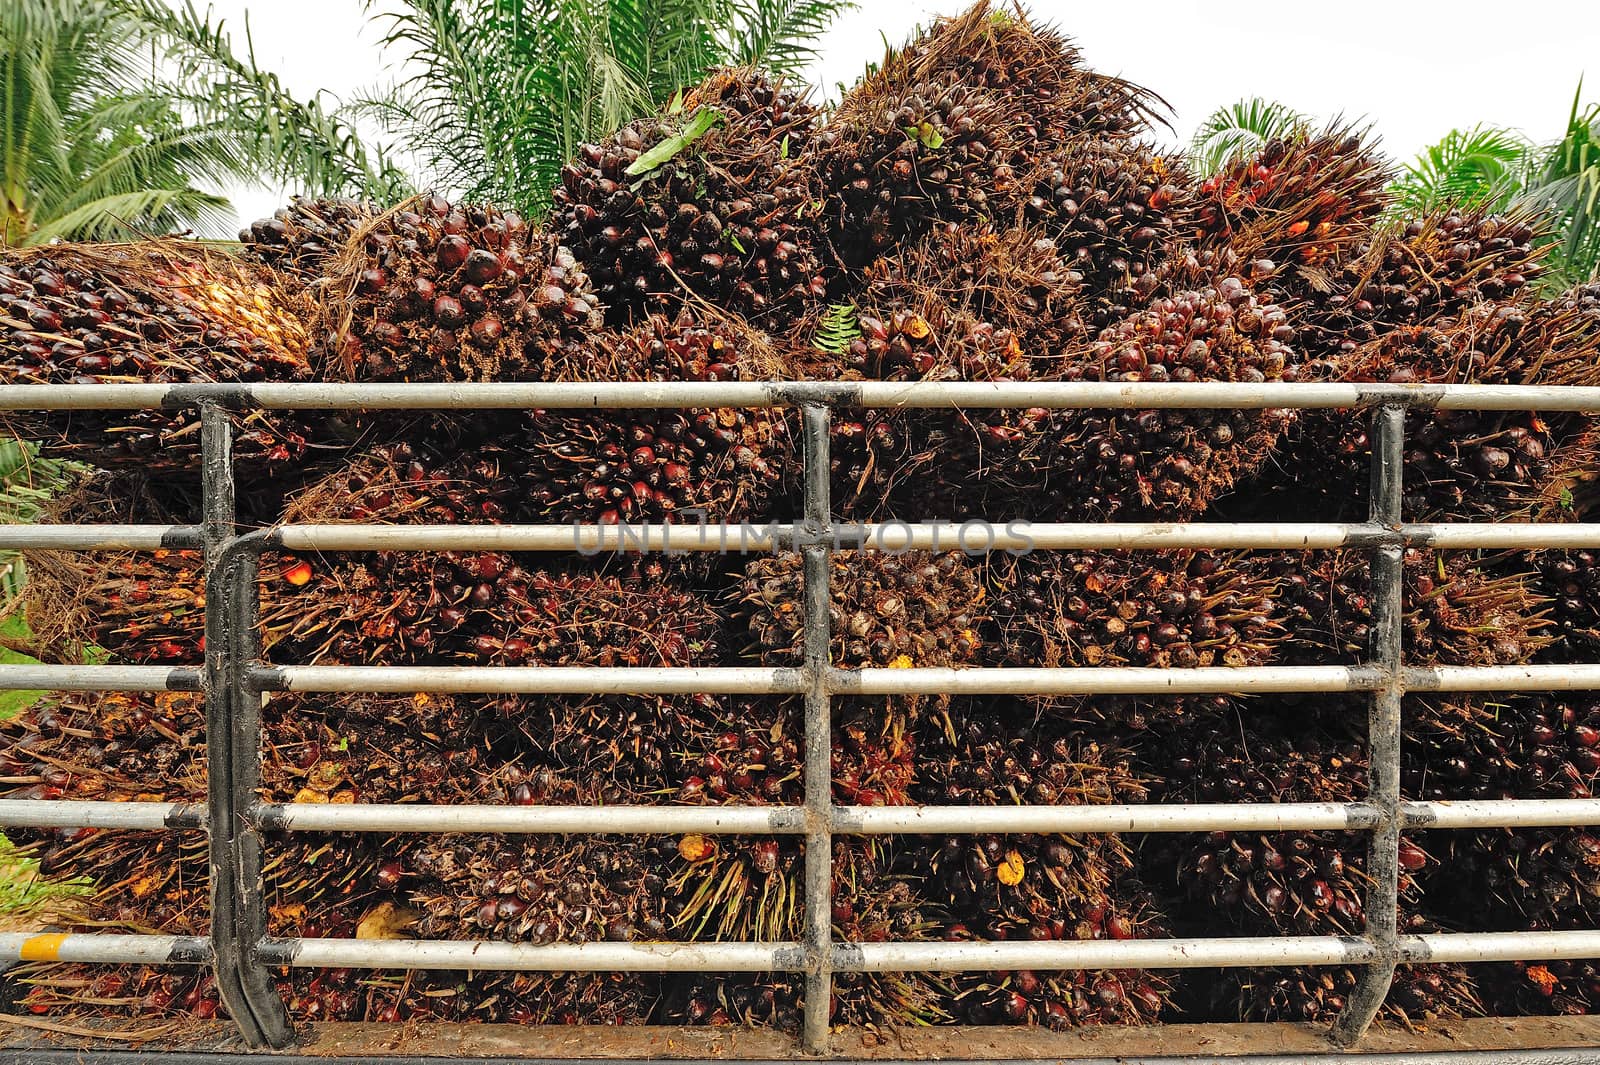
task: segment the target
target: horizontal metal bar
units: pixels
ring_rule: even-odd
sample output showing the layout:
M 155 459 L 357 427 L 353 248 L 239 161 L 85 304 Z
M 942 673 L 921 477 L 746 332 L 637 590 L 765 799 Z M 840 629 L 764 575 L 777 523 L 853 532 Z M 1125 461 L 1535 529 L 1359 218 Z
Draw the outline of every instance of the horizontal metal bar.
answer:
M 208 401 L 239 408 L 298 409 L 440 409 L 765 407 L 816 404 L 877 408 L 901 407 L 1163 409 L 1361 408 L 1391 404 L 1447 409 L 1600 411 L 1600 387 L 1463 384 L 1262 383 L 948 382 L 760 382 L 442 383 L 276 383 L 177 385 L 132 384 L 0 385 L 0 410 L 124 410 L 198 405 Z
M 805 968 L 804 947 L 794 942 L 754 943 L 641 943 L 601 942 L 540 944 L 487 941 L 312 939 L 267 939 L 256 948 L 265 964 L 295 967 L 373 968 L 494 971 L 647 972 L 794 972 Z
M 834 832 L 869 835 L 901 834 L 1195 832 L 1199 831 L 1364 830 L 1378 823 L 1377 810 L 1363 804 L 1311 803 L 1255 803 L 1237 804 L 1058 806 L 861 806 L 835 808 Z
M 203 546 L 201 527 L 192 525 L 119 525 L 115 524 L 33 525 L 0 525 L 0 550 L 52 550 L 75 551 L 183 549 L 198 550 Z
M 1361 937 L 1221 938 L 1178 940 L 1136 940 L 853 943 L 836 947 L 836 968 L 857 971 L 1001 971 L 1023 969 L 1177 968 L 1368 964 L 1377 957 L 1376 947 Z M 1572 959 L 1600 957 L 1600 931 L 1457 933 L 1399 937 L 1399 960 L 1410 963 Z
M 81 828 L 127 829 L 148 830 L 201 828 L 205 825 L 206 805 L 197 803 L 3 799 L 0 803 L 0 828 Z
M 509 806 L 398 804 L 260 804 L 252 812 L 262 828 L 278 831 L 417 833 L 452 832 L 580 834 L 803 834 L 806 811 L 798 807 Z M 1364 803 L 1255 803 L 1241 804 L 1058 806 L 855 806 L 834 808 L 832 830 L 839 834 L 906 834 L 1191 832 L 1212 831 L 1367 830 L 1378 822 L 1377 810 Z M 204 827 L 205 804 L 0 799 L 0 827 L 90 827 L 112 829 L 181 829 Z M 1600 799 L 1406 802 L 1401 809 L 1407 827 L 1439 830 L 1600 825 Z
M 1066 549 L 1242 549 L 1283 550 L 1369 547 L 1386 543 L 1428 546 L 1443 549 L 1600 547 L 1600 523 L 1448 524 L 1408 524 L 1394 530 L 1370 523 L 1038 523 L 1017 521 L 999 525 L 975 519 L 967 521 L 836 525 L 828 539 L 837 548 L 895 552 L 911 550 L 961 550 L 971 553 Z M 807 542 L 807 535 L 794 523 L 746 524 L 653 524 L 613 525 L 283 525 L 276 531 L 282 547 L 300 551 L 394 550 L 463 550 L 615 552 L 764 552 L 791 548 Z
M 844 971 L 999 971 L 1021 969 L 1171 968 L 1367 964 L 1377 955 L 1374 946 L 1359 936 L 1124 940 L 875 942 L 835 944 L 832 967 Z M 300 967 L 545 971 L 735 972 L 803 971 L 807 960 L 799 943 L 619 943 L 605 942 L 538 944 L 481 941 L 319 939 L 266 939 L 257 948 L 264 964 Z M 200 964 L 210 959 L 210 943 L 202 938 L 159 935 L 0 933 L 0 960 L 122 964 Z M 1399 960 L 1411 963 L 1600 958 L 1600 931 L 1460 933 L 1399 937 Z
M 662 668 L 560 667 L 466 667 L 444 666 L 354 667 L 289 665 L 253 667 L 248 682 L 262 691 L 369 692 L 459 692 L 549 694 L 795 694 L 805 690 L 804 674 L 800 669 L 749 667 Z M 1383 684 L 1382 672 L 1367 666 L 1266 666 L 1171 669 L 1108 667 L 1064 668 L 934 668 L 829 670 L 830 691 L 850 695 L 936 694 L 1042 694 L 1065 695 L 1266 693 L 1371 691 Z M 1425 691 L 1600 690 L 1600 665 L 1547 665 L 1539 666 L 1447 667 L 1412 668 L 1405 671 L 1407 689 Z M 78 667 L 0 666 L 0 688 L 69 688 L 73 690 L 161 690 L 157 674 L 185 684 L 193 671 L 160 667 Z M 117 670 L 117 679 L 97 682 L 83 675 L 98 670 Z
M 160 935 L 81 934 L 42 932 L 38 933 L 0 933 L 0 959 L 9 962 L 69 962 L 103 964 L 206 964 L 211 960 L 212 952 L 209 940 L 199 937 Z
M 111 665 L 56 665 L 0 664 L 0 690 L 93 691 L 119 691 L 142 692 L 178 691 L 196 692 L 200 690 L 200 670 L 194 667 Z
M 1375 947 L 1360 937 L 1316 937 L 1240 938 L 1199 939 L 904 942 L 849 943 L 835 946 L 835 965 L 839 970 L 861 972 L 931 972 L 1133 968 L 1178 968 L 1364 964 L 1376 957 Z
M 1266 666 L 1262 667 L 1210 667 L 1183 669 L 1104 667 L 1070 668 L 932 668 L 831 670 L 831 685 L 835 692 L 854 695 L 917 694 L 1050 694 L 1054 695 L 1338 692 L 1371 690 L 1382 684 L 1382 674 L 1368 667 L 1306 666 Z
M 1600 825 L 1600 798 L 1583 799 L 1438 801 L 1434 802 L 1411 802 L 1402 804 L 1402 816 L 1407 827 L 1449 830 L 1536 827 L 1566 827 Z
M 1407 962 L 1452 962 L 1463 963 L 1526 960 L 1560 960 L 1600 958 L 1600 930 L 1575 930 L 1573 931 L 1453 933 L 1400 937 L 1400 960 Z
M 1411 691 L 1478 692 L 1544 691 L 1548 690 L 1579 691 L 1600 690 L 1600 664 L 1551 664 L 1535 665 L 1466 667 L 1447 666 L 1408 669 L 1404 671 L 1406 690 Z
M 795 834 L 805 831 L 805 810 L 795 807 L 528 806 L 373 804 L 268 804 L 255 807 L 254 814 L 262 828 L 274 830 L 349 832 L 418 833 L 447 832 L 585 834 L 687 834 Z
M 262 691 L 369 692 L 450 692 L 546 694 L 798 694 L 805 689 L 804 674 L 798 669 L 747 667 L 672 668 L 636 667 L 447 667 L 443 666 L 331 667 L 297 665 L 253 668 L 247 674 L 247 682 Z

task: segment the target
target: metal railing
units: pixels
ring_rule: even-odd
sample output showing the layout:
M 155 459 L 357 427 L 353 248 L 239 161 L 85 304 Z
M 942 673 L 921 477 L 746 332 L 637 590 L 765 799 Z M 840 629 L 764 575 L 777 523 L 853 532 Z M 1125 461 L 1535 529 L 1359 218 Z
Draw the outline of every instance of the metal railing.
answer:
M 0 826 L 207 830 L 210 842 L 211 936 L 0 934 L 0 960 L 213 965 L 222 999 L 249 1046 L 283 1048 L 295 1035 L 268 973 L 273 966 L 495 970 L 792 972 L 805 975 L 803 1049 L 827 1050 L 831 983 L 836 972 L 1354 965 L 1364 970 L 1330 1036 L 1342 1047 L 1356 1044 L 1380 1010 L 1397 964 L 1600 957 L 1600 930 L 1402 935 L 1396 929 L 1401 831 L 1600 824 L 1600 799 L 1402 802 L 1399 785 L 1401 704 L 1406 692 L 1600 690 L 1600 664 L 1408 668 L 1403 665 L 1400 560 L 1405 547 L 1523 549 L 1600 547 L 1600 525 L 1403 523 L 1401 475 L 1405 414 L 1409 408 L 1600 411 L 1600 388 L 1465 385 L 812 383 L 342 384 L 0 386 L 0 411 L 196 407 L 202 415 L 202 524 L 0 527 L 0 548 L 81 551 L 200 548 L 206 563 L 205 661 L 202 667 L 0 665 L 0 690 L 203 691 L 206 701 L 208 803 L 0 800 Z M 628 533 L 616 527 L 287 525 L 239 535 L 234 522 L 230 411 L 249 409 L 445 409 L 799 407 L 803 414 L 805 518 L 756 531 L 748 550 L 799 550 L 804 556 L 804 664 L 793 668 L 328 667 L 262 664 L 257 643 L 257 577 L 262 551 L 475 550 L 553 552 L 636 549 L 642 543 L 692 552 L 723 549 L 727 526 L 655 525 Z M 1372 413 L 1372 509 L 1366 523 L 1075 523 L 1030 525 L 1025 546 L 996 529 L 985 549 L 1364 549 L 1372 552 L 1373 656 L 1355 667 L 839 669 L 829 661 L 829 555 L 841 545 L 871 550 L 951 544 L 955 527 L 835 524 L 829 503 L 829 424 L 834 407 L 1099 408 L 1364 408 Z M 276 804 L 259 801 L 262 698 L 272 691 L 803 695 L 805 802 L 800 807 L 607 807 Z M 1370 692 L 1371 794 L 1359 803 L 968 807 L 840 807 L 831 802 L 831 698 L 841 694 L 1140 694 Z M 805 837 L 805 922 L 802 942 L 527 943 L 269 938 L 262 878 L 263 831 L 790 834 Z M 1016 832 L 1033 833 L 1192 832 L 1212 830 L 1347 830 L 1369 834 L 1367 922 L 1363 936 L 1016 942 L 832 942 L 831 841 L 835 835 Z

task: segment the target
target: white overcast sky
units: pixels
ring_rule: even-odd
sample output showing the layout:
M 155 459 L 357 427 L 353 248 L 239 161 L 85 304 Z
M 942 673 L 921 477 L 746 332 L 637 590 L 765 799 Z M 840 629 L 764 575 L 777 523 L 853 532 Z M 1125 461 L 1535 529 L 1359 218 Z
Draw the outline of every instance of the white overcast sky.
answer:
M 1317 117 L 1362 116 L 1373 123 L 1390 153 L 1405 159 L 1452 128 L 1480 123 L 1513 127 L 1543 141 L 1559 136 L 1580 76 L 1590 73 L 1585 99 L 1600 99 L 1600 6 L 1593 0 L 1453 0 L 1354 0 L 1266 3 L 1039 0 L 1027 6 L 1038 20 L 1054 23 L 1075 38 L 1092 67 L 1132 79 L 1165 97 L 1174 111 L 1172 139 L 1183 143 L 1201 119 L 1216 107 L 1253 94 L 1275 99 Z M 368 23 L 361 0 L 212 0 L 213 13 L 226 21 L 241 49 L 247 11 L 258 63 L 279 73 L 288 89 L 303 96 L 322 88 L 338 96 L 394 79 L 398 57 L 381 54 L 378 28 Z M 883 38 L 899 43 L 920 23 L 964 9 L 963 1 L 894 3 L 869 1 L 839 20 L 818 44 L 820 55 L 809 80 L 831 92 L 836 81 L 848 82 L 883 51 Z M 242 220 L 267 215 L 291 190 L 247 188 L 231 191 Z

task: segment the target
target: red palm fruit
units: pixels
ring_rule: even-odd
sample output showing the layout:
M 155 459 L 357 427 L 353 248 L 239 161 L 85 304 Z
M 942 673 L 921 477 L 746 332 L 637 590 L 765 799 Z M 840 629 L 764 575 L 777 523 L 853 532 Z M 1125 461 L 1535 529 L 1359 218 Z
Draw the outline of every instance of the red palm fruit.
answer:
M 329 351 L 321 371 L 331 379 L 469 381 L 541 378 L 549 361 L 567 359 L 569 350 L 600 324 L 599 303 L 581 266 L 555 238 L 532 229 L 514 212 L 478 205 L 454 205 L 436 194 L 414 198 L 362 225 L 332 266 L 322 292 L 322 321 Z
M 762 516 L 787 462 L 788 428 L 781 415 L 765 409 L 532 411 L 515 436 L 517 450 L 525 456 L 524 491 L 536 514 L 563 521 L 658 522 L 683 514 L 691 520 L 729 521 Z M 747 335 L 722 322 L 684 314 L 675 321 L 656 316 L 621 334 L 602 334 L 547 373 L 548 380 L 733 381 L 767 376 Z
M 354 234 L 375 216 L 371 205 L 343 198 L 310 198 L 295 196 L 288 205 L 275 211 L 271 217 L 252 222 L 239 236 L 247 255 L 308 286 L 321 280 Z
M 1265 260 L 1299 272 L 1339 265 L 1367 241 L 1388 200 L 1385 188 L 1391 177 L 1390 167 L 1364 131 L 1336 124 L 1318 132 L 1303 131 L 1271 141 L 1253 155 L 1238 158 L 1199 186 L 1198 235 L 1202 243 L 1228 247 L 1243 261 Z

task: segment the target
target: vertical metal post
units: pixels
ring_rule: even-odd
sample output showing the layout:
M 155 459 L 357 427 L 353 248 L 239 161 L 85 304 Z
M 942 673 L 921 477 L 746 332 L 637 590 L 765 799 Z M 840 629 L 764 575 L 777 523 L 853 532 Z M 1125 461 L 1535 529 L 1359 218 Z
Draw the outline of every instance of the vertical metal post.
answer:
M 206 709 L 211 936 L 219 994 L 249 1047 L 286 1047 L 294 1036 L 287 1015 L 264 967 L 255 958 L 254 947 L 266 933 L 266 910 L 262 887 L 260 837 L 246 819 L 259 787 L 260 695 L 247 690 L 243 682 L 246 666 L 254 658 L 256 553 L 253 543 L 237 550 L 234 486 L 231 453 L 233 427 L 229 412 L 214 403 L 201 406 L 202 424 L 203 531 L 206 568 L 205 662 L 202 682 Z
M 832 825 L 830 645 L 831 641 L 829 568 L 832 549 L 830 482 L 830 411 L 823 406 L 803 407 L 805 495 L 803 549 L 805 601 L 804 650 L 809 684 L 805 697 L 805 793 L 807 824 L 805 848 L 805 940 L 807 963 L 803 1044 L 805 1051 L 821 1054 L 828 1050 L 832 988 Z
M 1370 803 L 1378 809 L 1381 818 L 1369 841 L 1366 935 L 1378 950 L 1378 958 L 1366 969 L 1332 1028 L 1331 1037 L 1340 1046 L 1351 1046 L 1363 1036 L 1384 1003 L 1393 978 L 1398 951 L 1398 890 L 1399 882 L 1401 725 L 1403 694 L 1403 545 L 1397 540 L 1373 549 L 1370 586 L 1373 622 L 1372 663 L 1387 673 L 1384 685 L 1373 693 L 1369 713 Z M 1403 503 L 1403 459 L 1405 407 L 1388 404 L 1373 411 L 1371 432 L 1372 464 L 1370 520 L 1398 533 Z

